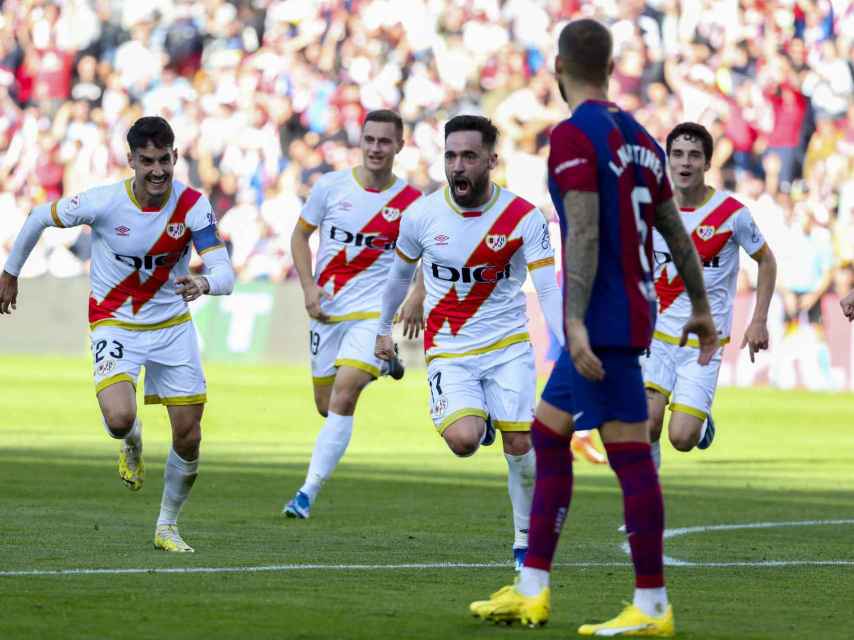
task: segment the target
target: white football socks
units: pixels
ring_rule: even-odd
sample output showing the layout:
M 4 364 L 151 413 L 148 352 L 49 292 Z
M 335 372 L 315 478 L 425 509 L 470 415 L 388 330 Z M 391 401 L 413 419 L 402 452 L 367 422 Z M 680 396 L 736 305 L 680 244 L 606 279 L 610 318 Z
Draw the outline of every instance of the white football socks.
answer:
M 649 616 L 657 618 L 663 616 L 668 606 L 668 598 L 665 586 L 658 588 L 636 588 L 634 594 L 633 604 L 644 613 Z
M 660 440 L 652 442 L 650 445 L 651 449 L 651 454 L 656 470 L 659 470 L 661 465 L 661 447 Z
M 164 488 L 162 497 L 160 513 L 156 525 L 172 525 L 176 524 L 179 512 L 186 501 L 197 476 L 198 466 L 198 459 L 191 461 L 184 460 L 171 448 L 167 458 L 164 474 Z
M 548 588 L 550 583 L 550 573 L 544 570 L 523 566 L 520 572 L 518 581 L 516 585 L 516 590 L 521 594 L 525 596 L 535 596 L 541 593 L 544 588 Z
M 325 422 L 317 438 L 304 484 L 300 490 L 309 496 L 312 503 L 324 483 L 331 475 L 347 449 L 353 430 L 353 416 L 342 416 L 329 411 Z
M 534 449 L 532 447 L 528 452 L 522 455 L 505 454 L 508 466 L 508 489 L 512 506 L 515 536 L 513 548 L 528 548 L 528 533 L 536 470 Z

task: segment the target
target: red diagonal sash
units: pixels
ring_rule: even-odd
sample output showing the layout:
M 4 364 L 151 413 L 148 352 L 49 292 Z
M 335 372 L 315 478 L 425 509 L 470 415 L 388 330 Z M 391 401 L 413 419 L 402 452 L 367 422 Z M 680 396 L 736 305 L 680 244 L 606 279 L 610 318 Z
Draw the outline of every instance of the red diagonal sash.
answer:
M 456 335 L 465 324 L 477 311 L 486 299 L 492 294 L 498 283 L 497 279 L 493 282 L 476 282 L 471 288 L 467 296 L 461 300 L 457 294 L 456 287 L 452 284 L 449 290 L 430 312 L 427 318 L 424 345 L 426 351 L 435 346 L 435 337 L 447 319 L 452 334 Z M 489 236 L 498 235 L 510 236 L 520 222 L 534 207 L 531 203 L 517 197 L 501 213 L 465 263 L 466 268 L 491 264 L 499 272 L 506 267 L 513 255 L 523 242 L 521 237 L 508 242 L 498 251 L 493 251 L 487 244 Z
M 166 265 L 156 266 L 148 279 L 142 282 L 138 270 L 135 270 L 111 290 L 100 304 L 92 295 L 89 301 L 89 322 L 93 323 L 108 318 L 130 298 L 132 302 L 132 310 L 134 314 L 138 313 L 142 306 L 151 299 L 168 280 L 170 272 L 177 262 L 177 258 Z M 178 258 L 192 236 L 186 226 L 182 235 L 177 238 L 170 236 L 167 230 L 171 224 L 183 224 L 189 211 L 201 197 L 201 193 L 190 188 L 186 188 L 179 198 L 174 211 L 168 220 L 160 237 L 148 251 L 146 255 L 155 256 L 165 254 L 175 254 Z
M 701 263 L 708 262 L 718 254 L 732 235 L 731 231 L 720 233 L 716 233 L 706 240 L 700 237 L 699 229 L 704 226 L 711 226 L 718 229 L 733 215 L 745 206 L 733 197 L 728 197 L 712 211 L 696 226 L 691 234 L 691 238 L 699 255 Z M 668 280 L 666 268 L 661 274 L 655 284 L 661 312 L 665 311 L 678 297 L 686 289 L 681 276 L 677 275 L 672 281 Z
M 352 259 L 348 261 L 347 257 L 346 248 L 342 248 L 326 265 L 318 276 L 317 282 L 319 286 L 323 286 L 332 279 L 333 295 L 341 290 L 353 278 L 366 270 L 383 254 L 384 250 L 371 247 L 366 247 Z M 403 189 L 384 205 L 366 224 L 359 232 L 364 235 L 375 234 L 387 243 L 395 243 L 399 233 L 401 215 L 390 221 L 384 217 L 383 212 L 386 208 L 398 209 L 401 213 L 420 196 L 421 192 L 407 184 Z

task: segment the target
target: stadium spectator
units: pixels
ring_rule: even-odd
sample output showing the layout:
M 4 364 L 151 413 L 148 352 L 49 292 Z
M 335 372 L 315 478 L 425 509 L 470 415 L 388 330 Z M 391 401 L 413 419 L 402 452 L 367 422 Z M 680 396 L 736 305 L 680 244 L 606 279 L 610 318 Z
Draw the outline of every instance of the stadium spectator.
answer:
M 833 264 L 851 259 L 854 189 L 854 6 L 843 0 L 815 0 L 721 3 L 710 0 L 634 0 L 627 2 L 556 0 L 409 1 L 392 5 L 388 0 L 254 0 L 161 0 L 146 2 L 8 0 L 0 5 L 0 181 L 6 206 L 0 212 L 0 230 L 19 222 L 34 205 L 54 197 L 59 184 L 65 195 L 120 179 L 128 170 L 121 133 L 140 115 L 160 112 L 175 124 L 181 156 L 175 175 L 210 194 L 220 219 L 248 189 L 260 208 L 282 171 L 289 172 L 291 194 L 303 200 L 321 173 L 353 164 L 360 121 L 367 110 L 392 107 L 404 115 L 407 145 L 398 157 L 397 173 L 420 189 L 433 190 L 443 180 L 440 127 L 457 113 L 484 113 L 500 124 L 504 141 L 496 177 L 552 215 L 542 176 L 550 124 L 561 107 L 555 84 L 548 79 L 556 35 L 567 19 L 592 16 L 612 26 L 615 35 L 617 72 L 609 95 L 660 140 L 679 121 L 689 119 L 703 123 L 717 138 L 710 179 L 755 201 L 772 202 L 780 185 L 793 202 L 822 207 L 823 226 L 835 233 Z M 261 213 L 258 242 L 249 262 L 290 264 L 289 251 L 270 215 Z M 239 277 L 285 278 L 293 272 L 288 267 L 255 270 L 247 263 Z M 755 213 L 778 211 L 775 225 L 786 207 L 759 205 Z M 758 215 L 758 223 L 769 236 L 767 216 Z M 9 249 L 0 231 L 0 254 Z M 47 258 L 56 247 L 41 247 Z

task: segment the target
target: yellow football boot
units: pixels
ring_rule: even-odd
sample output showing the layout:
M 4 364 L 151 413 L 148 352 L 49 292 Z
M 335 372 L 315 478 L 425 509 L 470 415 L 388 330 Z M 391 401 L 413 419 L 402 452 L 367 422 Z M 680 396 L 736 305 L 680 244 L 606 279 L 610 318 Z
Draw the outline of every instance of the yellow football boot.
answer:
M 154 538 L 154 547 L 157 549 L 171 552 L 186 553 L 193 553 L 194 549 L 184 542 L 178 530 L 177 525 L 157 525 Z
M 578 630 L 578 634 L 584 636 L 633 636 L 656 637 L 671 637 L 675 635 L 675 625 L 672 606 L 668 605 L 666 611 L 659 617 L 650 617 L 633 604 L 628 604 L 618 616 L 601 624 L 590 624 L 582 625 Z
M 510 624 L 517 622 L 532 627 L 545 625 L 548 620 L 550 612 L 550 591 L 548 587 L 535 596 L 525 596 L 519 593 L 514 586 L 505 586 L 491 595 L 489 600 L 472 602 L 469 607 L 472 615 L 481 619 Z
M 132 446 L 123 441 L 119 451 L 118 468 L 119 475 L 123 483 L 132 491 L 139 491 L 143 486 L 145 471 L 142 456 L 142 446 Z

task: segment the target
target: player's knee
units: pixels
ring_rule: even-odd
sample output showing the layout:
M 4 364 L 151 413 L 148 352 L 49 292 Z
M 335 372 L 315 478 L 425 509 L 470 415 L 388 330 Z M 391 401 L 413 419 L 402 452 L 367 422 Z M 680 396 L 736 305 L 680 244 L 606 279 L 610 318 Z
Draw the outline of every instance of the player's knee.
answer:
M 328 406 L 330 410 L 340 415 L 353 415 L 359 397 L 367 382 L 363 379 L 361 371 L 355 377 L 349 369 L 345 374 L 337 376 L 332 391 L 328 400 Z
M 464 434 L 446 433 L 444 437 L 451 451 L 458 457 L 468 457 L 474 454 L 479 447 L 479 439 L 471 438 Z
M 123 438 L 129 434 L 133 427 L 136 417 L 135 412 L 119 409 L 117 410 L 110 410 L 104 413 L 104 420 L 107 427 L 112 434 L 117 438 Z
M 358 390 L 347 388 L 340 389 L 336 388 L 329 403 L 329 409 L 340 415 L 353 415 L 359 394 Z
M 670 433 L 670 441 L 674 448 L 680 451 L 686 452 L 691 450 L 695 447 L 699 440 L 699 434 L 696 434 L 685 431 L 676 432 Z
M 179 456 L 185 460 L 193 460 L 197 458 L 200 447 L 201 439 L 201 434 L 200 429 L 195 429 L 187 433 L 173 437 L 173 448 Z
M 662 430 L 663 426 L 663 416 L 659 416 L 651 415 L 648 422 L 649 426 L 650 440 L 652 442 L 656 442 L 660 440 Z
M 503 433 L 503 449 L 506 454 L 516 456 L 525 455 L 532 448 L 531 440 L 529 432 L 515 432 L 513 437 L 508 437 L 508 433 Z

